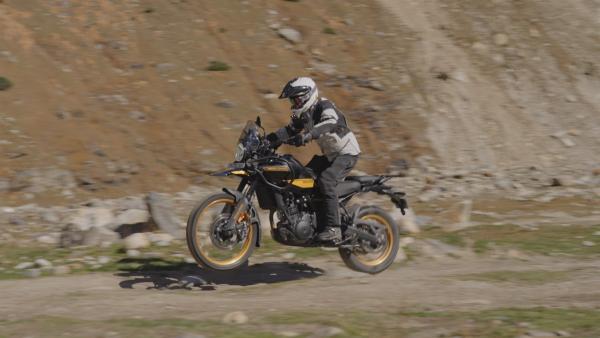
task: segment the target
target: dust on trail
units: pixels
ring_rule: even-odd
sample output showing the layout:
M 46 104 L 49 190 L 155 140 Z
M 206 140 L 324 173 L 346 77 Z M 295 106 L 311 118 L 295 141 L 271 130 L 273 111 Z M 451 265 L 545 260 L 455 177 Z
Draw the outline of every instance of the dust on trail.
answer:
M 128 272 L 113 274 L 102 273 L 74 276 L 0 282 L 2 301 L 0 305 L 0 318 L 15 320 L 33 318 L 37 316 L 53 316 L 89 320 L 98 320 L 120 318 L 175 318 L 199 320 L 219 319 L 230 311 L 242 310 L 251 315 L 264 315 L 276 310 L 299 311 L 337 312 L 341 309 L 388 313 L 395 310 L 414 311 L 429 309 L 457 311 L 513 307 L 554 306 L 593 308 L 600 306 L 600 274 L 600 260 L 575 260 L 540 257 L 534 261 L 482 258 L 445 259 L 437 261 L 415 261 L 393 265 L 387 272 L 374 276 L 352 272 L 335 260 L 313 259 L 303 263 L 267 262 L 251 264 L 248 268 L 233 273 L 208 273 L 198 269 L 191 272 Z M 542 284 L 471 281 L 463 276 L 499 270 L 522 271 L 564 271 L 569 278 L 548 281 Z M 203 281 L 200 287 L 182 288 L 179 280 L 185 277 Z

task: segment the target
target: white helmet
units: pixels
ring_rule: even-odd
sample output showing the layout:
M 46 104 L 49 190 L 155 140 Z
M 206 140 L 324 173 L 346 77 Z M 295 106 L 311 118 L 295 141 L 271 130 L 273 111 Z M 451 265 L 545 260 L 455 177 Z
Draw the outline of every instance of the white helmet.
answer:
M 310 77 L 299 77 L 293 79 L 286 84 L 279 98 L 281 99 L 288 98 L 292 104 L 291 108 L 293 115 L 299 116 L 303 113 L 311 109 L 316 103 L 318 99 L 318 90 L 315 82 Z

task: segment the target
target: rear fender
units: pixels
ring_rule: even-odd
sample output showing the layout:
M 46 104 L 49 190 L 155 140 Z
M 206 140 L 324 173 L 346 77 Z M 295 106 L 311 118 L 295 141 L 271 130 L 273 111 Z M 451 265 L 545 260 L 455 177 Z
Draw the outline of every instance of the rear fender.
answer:
M 374 192 L 378 194 L 383 195 L 389 196 L 392 202 L 396 207 L 400 209 L 402 215 L 405 215 L 405 211 L 408 207 L 408 204 L 405 198 L 406 194 L 404 192 L 396 191 L 391 187 L 384 184 L 380 184 L 371 186 L 366 189 L 366 191 Z

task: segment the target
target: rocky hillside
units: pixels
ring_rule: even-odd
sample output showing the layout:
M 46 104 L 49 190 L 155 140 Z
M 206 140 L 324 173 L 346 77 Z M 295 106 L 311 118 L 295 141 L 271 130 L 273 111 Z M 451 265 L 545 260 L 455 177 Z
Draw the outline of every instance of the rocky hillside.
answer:
M 419 172 L 434 172 L 439 168 L 474 171 L 534 166 L 550 171 L 588 172 L 599 165 L 600 103 L 600 19 L 600 4 L 594 0 L 508 1 L 407 0 L 345 1 L 306 0 L 227 1 L 197 0 L 144 1 L 140 0 L 79 2 L 0 0 L 0 196 L 3 204 L 50 203 L 94 197 L 117 197 L 151 191 L 180 191 L 192 183 L 210 183 L 204 174 L 229 161 L 238 132 L 247 120 L 259 115 L 270 130 L 288 119 L 288 104 L 275 99 L 282 85 L 290 78 L 304 73 L 316 78 L 324 95 L 336 101 L 359 136 L 364 153 L 359 169 L 371 172 L 393 171 L 409 165 Z M 316 148 L 308 148 L 298 155 L 304 159 Z

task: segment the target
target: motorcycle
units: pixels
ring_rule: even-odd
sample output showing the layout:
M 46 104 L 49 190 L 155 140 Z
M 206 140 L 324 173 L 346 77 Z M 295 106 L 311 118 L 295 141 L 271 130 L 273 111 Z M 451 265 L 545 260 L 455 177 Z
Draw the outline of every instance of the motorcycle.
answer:
M 283 245 L 305 247 L 337 247 L 343 262 L 353 270 L 373 274 L 382 272 L 393 263 L 399 247 L 399 229 L 390 214 L 377 206 L 367 205 L 349 205 L 350 200 L 358 194 L 370 192 L 388 196 L 404 215 L 407 204 L 404 194 L 385 184 L 394 175 L 362 176 L 349 176 L 337 186 L 342 232 L 342 240 L 322 242 L 317 239 L 317 228 L 316 211 L 321 200 L 315 185 L 316 176 L 310 169 L 305 167 L 290 154 L 277 154 L 278 145 L 269 144 L 259 118 L 255 121 L 248 121 L 242 132 L 235 150 L 234 162 L 230 163 L 225 170 L 210 175 L 217 176 L 234 176 L 242 178 L 236 190 L 223 188 L 221 192 L 210 195 L 191 212 L 187 222 L 186 235 L 188 248 L 199 265 L 214 270 L 231 270 L 246 264 L 255 247 L 260 247 L 261 237 L 261 221 L 253 201 L 255 196 L 260 208 L 269 211 L 270 232 L 273 239 Z

